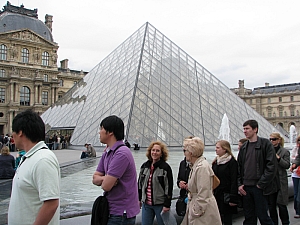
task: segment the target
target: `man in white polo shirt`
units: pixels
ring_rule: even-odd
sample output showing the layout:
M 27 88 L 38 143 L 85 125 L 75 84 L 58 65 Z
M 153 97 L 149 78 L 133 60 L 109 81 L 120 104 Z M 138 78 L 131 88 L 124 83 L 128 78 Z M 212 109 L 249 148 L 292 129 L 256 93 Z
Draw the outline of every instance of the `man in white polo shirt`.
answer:
M 60 183 L 60 169 L 58 161 L 54 153 L 48 149 L 47 145 L 44 143 L 45 137 L 45 125 L 41 118 L 35 113 L 30 110 L 27 110 L 17 115 L 13 120 L 12 127 L 16 148 L 25 150 L 26 154 L 22 158 L 15 175 L 13 181 L 11 197 L 8 212 L 8 225 L 43 225 L 47 224 L 52 225 L 59 225 L 59 221 L 60 211 L 59 207 Z

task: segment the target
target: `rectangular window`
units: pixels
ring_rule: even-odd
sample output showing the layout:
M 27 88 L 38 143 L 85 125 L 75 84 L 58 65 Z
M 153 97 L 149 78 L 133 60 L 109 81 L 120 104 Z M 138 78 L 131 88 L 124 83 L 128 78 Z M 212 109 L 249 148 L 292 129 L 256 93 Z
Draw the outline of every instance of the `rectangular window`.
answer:
M 283 117 L 283 109 L 279 109 L 279 117 Z
M 7 60 L 7 46 L 3 44 L 0 46 L 0 60 Z
M 22 51 L 22 62 L 24 63 L 28 63 L 29 61 L 29 50 L 25 48 L 23 48 Z
M 271 103 L 271 98 L 268 98 L 268 103 Z
M 291 109 L 290 114 L 291 112 L 291 116 L 295 116 L 295 113 L 294 109 Z
M 0 103 L 5 103 L 5 88 L 0 88 Z
M 294 96 L 290 96 L 290 101 L 294 101 Z
M 42 105 L 48 105 L 48 92 L 44 91 L 42 93 Z
M 44 82 L 48 82 L 48 75 L 46 74 L 44 74 Z
M 279 97 L 279 102 L 282 102 L 282 97 Z
M 271 118 L 272 117 L 272 113 L 271 109 L 268 109 L 268 117 Z
M 0 71 L 0 77 L 5 77 L 5 71 L 6 70 L 2 69 Z

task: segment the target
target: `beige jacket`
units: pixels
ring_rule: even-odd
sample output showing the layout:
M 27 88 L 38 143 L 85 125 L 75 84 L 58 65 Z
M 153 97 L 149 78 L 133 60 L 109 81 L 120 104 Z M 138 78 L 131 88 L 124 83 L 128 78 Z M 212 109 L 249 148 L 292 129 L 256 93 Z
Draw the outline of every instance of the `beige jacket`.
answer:
M 181 225 L 222 225 L 221 219 L 216 201 L 212 191 L 212 187 L 213 177 L 214 173 L 209 164 L 202 155 L 196 161 L 192 168 L 190 173 L 188 182 L 189 194 L 188 193 L 189 200 L 187 206 L 187 210 L 184 218 Z

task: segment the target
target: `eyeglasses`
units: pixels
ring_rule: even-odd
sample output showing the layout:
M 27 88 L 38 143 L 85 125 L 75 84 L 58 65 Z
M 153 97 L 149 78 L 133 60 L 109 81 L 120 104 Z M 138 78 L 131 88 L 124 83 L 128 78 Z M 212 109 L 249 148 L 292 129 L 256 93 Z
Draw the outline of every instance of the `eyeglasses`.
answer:
M 279 139 L 277 138 L 271 138 L 268 140 L 273 141 L 275 141 Z
M 300 142 L 300 138 L 299 140 L 296 141 L 299 142 Z
M 189 150 L 183 149 L 184 154 L 187 150 L 188 151 Z

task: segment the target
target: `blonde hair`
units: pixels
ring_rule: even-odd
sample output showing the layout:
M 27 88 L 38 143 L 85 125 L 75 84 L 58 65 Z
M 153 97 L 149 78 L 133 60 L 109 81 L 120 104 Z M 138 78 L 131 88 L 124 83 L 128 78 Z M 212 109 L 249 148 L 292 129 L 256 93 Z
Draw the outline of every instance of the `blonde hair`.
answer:
M 192 156 L 197 157 L 197 158 L 203 155 L 204 147 L 204 142 L 198 137 L 192 137 L 194 138 L 186 139 L 185 138 L 183 145 L 184 145 L 184 149 L 192 153 Z
M 151 161 L 153 161 L 152 157 L 151 156 L 151 151 L 154 145 L 159 145 L 161 148 L 162 155 L 161 158 L 163 161 L 167 161 L 168 157 L 168 151 L 167 147 L 163 142 L 159 141 L 153 141 L 155 142 L 151 142 L 151 143 L 148 147 L 146 153 L 147 158 Z
M 233 157 L 234 157 L 233 153 L 232 152 L 231 147 L 229 142 L 225 140 L 220 140 L 215 143 L 217 144 L 219 143 L 222 149 L 224 149 L 226 152 L 227 153 Z
M 274 138 L 278 138 L 280 141 L 279 145 L 282 147 L 284 147 L 284 140 L 278 132 L 274 132 L 269 135 Z
M 10 155 L 10 152 L 8 146 L 4 146 L 1 150 L 1 155 Z

